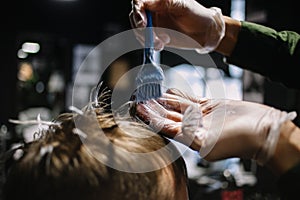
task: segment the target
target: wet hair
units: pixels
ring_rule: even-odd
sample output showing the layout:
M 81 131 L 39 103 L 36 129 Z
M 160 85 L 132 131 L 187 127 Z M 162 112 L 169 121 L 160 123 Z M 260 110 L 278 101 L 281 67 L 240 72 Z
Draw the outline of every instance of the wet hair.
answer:
M 129 118 L 115 116 L 110 112 L 104 112 L 104 110 L 88 106 L 80 112 L 63 113 L 56 117 L 47 128 L 39 130 L 36 134 L 37 138 L 7 152 L 6 169 L 6 181 L 4 185 L 4 200 L 26 199 L 35 200 L 64 200 L 68 199 L 77 200 L 115 199 L 154 200 L 165 200 L 176 199 L 176 192 L 187 185 L 187 178 L 186 165 L 175 145 L 165 138 L 150 130 L 144 125 Z

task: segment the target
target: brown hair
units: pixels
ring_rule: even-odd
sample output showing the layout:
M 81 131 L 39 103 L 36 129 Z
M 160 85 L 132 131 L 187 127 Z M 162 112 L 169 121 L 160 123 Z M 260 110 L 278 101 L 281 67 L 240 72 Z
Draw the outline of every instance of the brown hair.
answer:
M 187 185 L 187 178 L 185 162 L 181 156 L 173 160 L 179 153 L 174 145 L 170 141 L 148 129 L 142 124 L 126 119 L 120 119 L 117 123 L 112 113 L 102 113 L 95 110 L 83 114 L 65 113 L 60 115 L 54 120 L 55 124 L 46 129 L 39 132 L 39 138 L 12 151 L 8 160 L 8 170 L 6 182 L 4 188 L 4 196 L 6 200 L 22 199 L 39 200 L 63 200 L 70 199 L 74 200 L 115 199 L 132 199 L 163 200 L 176 199 L 176 191 L 180 191 L 180 187 Z M 159 151 L 149 157 L 147 153 Z M 105 139 L 98 134 L 103 131 Z M 147 156 L 136 157 L 136 153 Z M 144 168 L 153 170 L 142 172 Z M 122 171 L 118 167 L 128 169 Z M 135 173 L 136 168 L 141 171 Z M 92 120 L 96 118 L 97 124 Z

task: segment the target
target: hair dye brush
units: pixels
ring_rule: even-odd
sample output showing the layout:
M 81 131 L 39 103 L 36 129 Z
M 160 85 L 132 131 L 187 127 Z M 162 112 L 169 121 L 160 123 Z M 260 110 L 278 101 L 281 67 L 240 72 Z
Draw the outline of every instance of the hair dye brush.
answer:
M 154 99 L 158 98 L 162 96 L 162 83 L 164 79 L 164 74 L 162 69 L 154 60 L 154 45 L 152 25 L 152 17 L 150 11 L 146 10 L 147 18 L 147 27 L 145 31 L 145 36 L 144 59 L 143 64 L 137 75 L 136 80 L 137 87 L 136 96 L 136 101 L 139 102 L 148 101 L 146 100 Z

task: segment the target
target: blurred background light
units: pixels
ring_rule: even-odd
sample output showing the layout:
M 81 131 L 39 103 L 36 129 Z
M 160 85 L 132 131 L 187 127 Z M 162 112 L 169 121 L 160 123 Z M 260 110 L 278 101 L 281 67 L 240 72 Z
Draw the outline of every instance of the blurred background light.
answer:
M 25 42 L 24 44 L 23 42 L 22 48 L 23 52 L 30 53 L 35 53 L 39 52 L 40 48 L 40 45 L 37 43 L 29 42 Z
M 27 58 L 28 54 L 21 49 L 19 50 L 18 50 L 17 54 L 18 58 L 23 59 Z

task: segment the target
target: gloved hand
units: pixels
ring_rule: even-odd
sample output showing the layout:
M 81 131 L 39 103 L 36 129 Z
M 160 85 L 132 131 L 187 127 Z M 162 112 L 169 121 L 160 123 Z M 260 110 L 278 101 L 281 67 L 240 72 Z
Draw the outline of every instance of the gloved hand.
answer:
M 215 99 L 203 99 L 196 97 L 191 97 L 178 90 L 170 89 L 163 96 L 157 100 L 152 100 L 136 106 L 137 116 L 161 134 L 174 139 L 198 151 L 202 157 L 209 161 L 219 160 L 231 157 L 237 157 L 256 160 L 260 165 L 264 165 L 273 154 L 275 150 L 280 133 L 279 131 L 281 124 L 288 120 L 294 119 L 296 115 L 295 112 L 287 113 L 266 105 L 250 102 L 237 100 Z
M 215 7 L 206 8 L 194 0 L 132 0 L 132 9 L 129 15 L 132 28 L 142 28 L 146 27 L 147 20 L 146 18 L 145 9 L 152 11 L 153 21 L 153 26 L 162 28 L 164 29 L 155 29 L 155 37 L 154 41 L 156 49 L 161 49 L 165 46 L 187 49 L 195 49 L 200 53 L 207 53 L 213 51 L 218 45 L 224 36 L 225 32 L 225 23 L 220 9 Z M 144 38 L 143 34 L 136 30 L 135 32 L 140 42 L 143 42 Z M 188 36 L 187 38 L 192 38 L 193 42 L 173 32 L 179 32 Z M 174 31 L 167 31 L 172 30 Z

